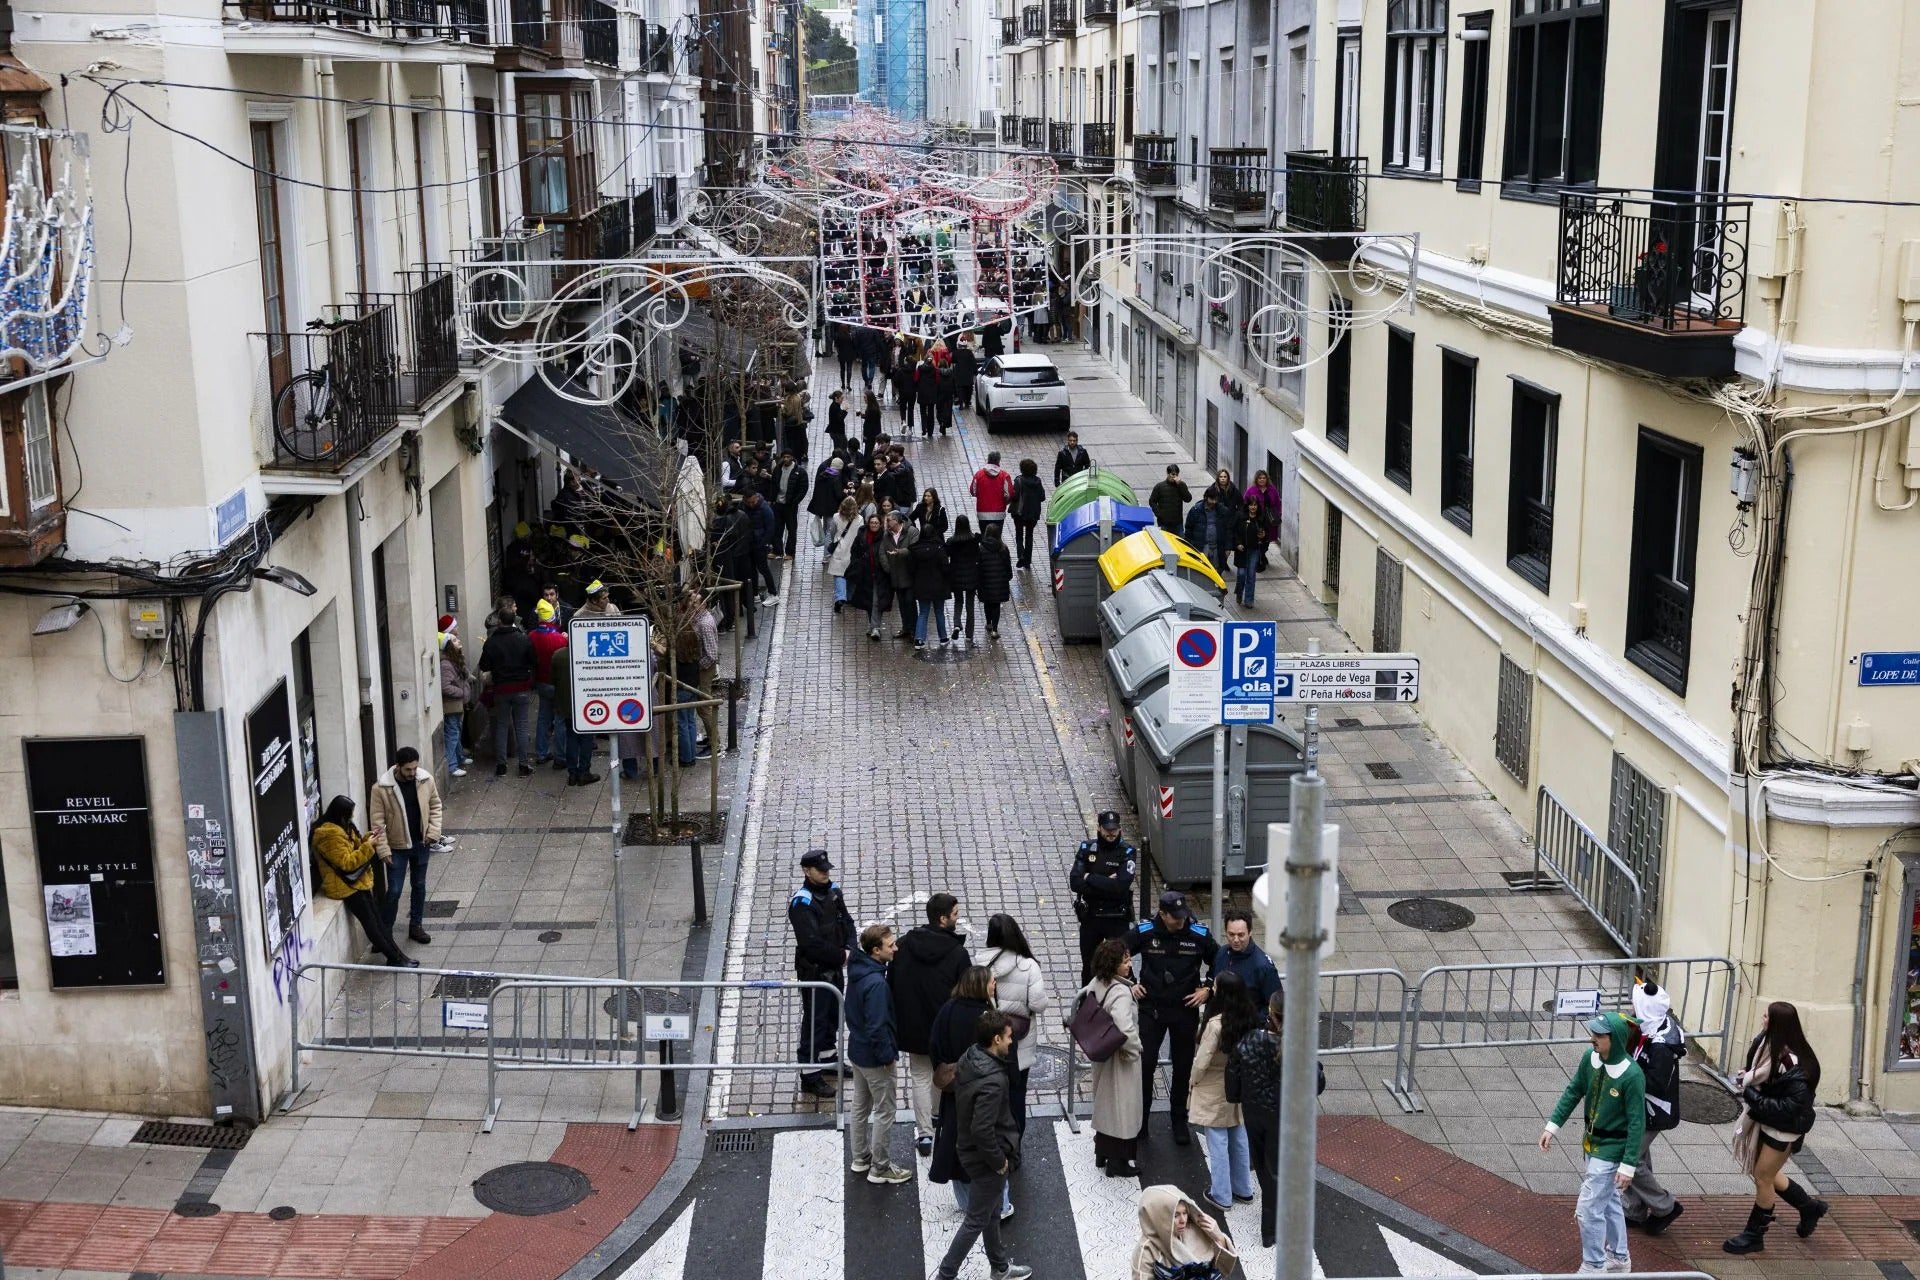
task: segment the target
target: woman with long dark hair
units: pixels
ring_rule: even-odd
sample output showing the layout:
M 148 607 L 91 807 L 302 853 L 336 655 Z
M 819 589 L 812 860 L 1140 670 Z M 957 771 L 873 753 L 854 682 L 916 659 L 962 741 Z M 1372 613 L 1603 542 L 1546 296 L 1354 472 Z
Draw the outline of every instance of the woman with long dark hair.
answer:
M 1136 1157 L 1138 1137 L 1146 1118 L 1142 1102 L 1142 1042 L 1139 1034 L 1137 1005 L 1133 992 L 1131 959 L 1125 939 L 1106 938 L 1097 946 L 1090 961 L 1091 979 L 1080 991 L 1079 1000 L 1091 999 L 1107 1012 L 1125 1041 L 1107 1060 L 1093 1063 L 1090 1070 L 1095 1161 L 1112 1178 L 1138 1177 Z
M 1786 1158 L 1800 1150 L 1815 1118 L 1814 1104 L 1821 1073 L 1820 1063 L 1803 1031 L 1796 1006 L 1779 1000 L 1767 1007 L 1759 1032 L 1748 1049 L 1744 1069 L 1733 1078 L 1742 1092 L 1744 1110 L 1736 1126 L 1732 1150 L 1754 1182 L 1755 1201 L 1743 1231 L 1723 1243 L 1727 1253 L 1740 1254 L 1764 1251 L 1766 1232 L 1774 1220 L 1776 1196 L 1798 1211 L 1797 1236 L 1809 1237 L 1830 1207 L 1784 1174 Z
M 396 944 L 373 894 L 375 849 L 370 839 L 359 832 L 353 821 L 355 803 L 345 795 L 332 798 L 311 834 L 310 844 L 319 873 L 319 889 L 323 896 L 340 902 L 361 926 L 374 948 L 384 955 L 390 967 L 418 967 L 418 961 L 407 956 Z
M 1191 1070 L 1188 1104 L 1189 1120 L 1199 1129 L 1207 1146 L 1210 1172 L 1209 1204 L 1225 1212 L 1237 1201 L 1252 1202 L 1254 1195 L 1247 1131 L 1240 1105 L 1226 1098 L 1225 1081 L 1228 1059 L 1243 1037 L 1261 1023 L 1252 994 L 1238 974 L 1227 969 L 1215 981 Z
M 1257 1027 L 1243 1035 L 1232 1049 L 1226 1069 L 1225 1097 L 1240 1104 L 1248 1136 L 1250 1162 L 1260 1189 L 1262 1246 L 1274 1248 L 1277 1216 L 1276 1183 L 1285 1006 L 1283 992 L 1277 991 L 1269 998 L 1264 1027 Z M 1325 1091 L 1324 1066 L 1318 1066 L 1317 1092 Z
M 1025 1102 L 1029 1073 L 1037 1058 L 1036 1020 L 1051 1003 L 1040 966 L 1018 921 L 1008 914 L 996 913 L 989 920 L 983 961 L 995 980 L 997 1007 L 1013 1021 L 1015 1055 L 1012 1073 L 1011 1106 L 1016 1123 L 1024 1133 L 1026 1122 Z

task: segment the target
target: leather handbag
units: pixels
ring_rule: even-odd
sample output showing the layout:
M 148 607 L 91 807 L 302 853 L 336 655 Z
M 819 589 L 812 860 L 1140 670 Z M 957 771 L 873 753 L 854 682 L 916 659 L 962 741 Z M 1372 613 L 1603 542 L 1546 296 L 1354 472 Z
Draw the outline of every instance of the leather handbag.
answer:
M 1126 1043 L 1125 1033 L 1119 1028 L 1102 1000 L 1093 998 L 1093 992 L 1083 992 L 1068 1025 L 1068 1030 L 1075 1043 L 1090 1061 L 1098 1063 L 1111 1059 Z

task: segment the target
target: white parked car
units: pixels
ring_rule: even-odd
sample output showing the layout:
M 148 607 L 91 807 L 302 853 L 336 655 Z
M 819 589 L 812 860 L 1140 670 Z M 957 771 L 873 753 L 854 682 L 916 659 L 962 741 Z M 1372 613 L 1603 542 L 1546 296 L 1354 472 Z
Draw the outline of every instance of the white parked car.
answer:
M 1052 359 L 1042 354 L 1007 354 L 987 360 L 976 378 L 975 410 L 986 418 L 989 433 L 1006 424 L 1042 426 L 1052 424 L 1065 431 L 1070 425 L 1070 405 L 1068 389 Z

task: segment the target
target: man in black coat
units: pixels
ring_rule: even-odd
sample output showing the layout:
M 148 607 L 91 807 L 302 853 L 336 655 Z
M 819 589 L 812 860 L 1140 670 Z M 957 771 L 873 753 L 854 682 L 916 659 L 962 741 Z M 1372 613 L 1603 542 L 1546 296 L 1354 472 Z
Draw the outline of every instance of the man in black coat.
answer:
M 825 850 L 811 850 L 800 861 L 805 881 L 790 899 L 788 918 L 795 937 L 795 974 L 800 981 L 825 982 L 843 990 L 843 972 L 856 937 L 856 929 L 839 886 L 831 878 L 832 865 Z M 836 1087 L 824 1081 L 823 1072 L 840 1075 L 839 1052 L 836 1037 L 838 1018 L 834 1000 L 823 992 L 808 990 L 801 992 L 802 1016 L 796 1061 L 832 1065 L 800 1075 L 800 1092 L 818 1097 L 833 1097 Z
M 753 491 L 746 496 L 745 509 L 750 531 L 750 584 L 757 588 L 763 582 L 766 589 L 764 596 L 756 596 L 756 603 L 778 604 L 778 584 L 770 565 L 778 532 L 778 520 L 771 505 L 759 491 Z
M 906 933 L 888 975 L 894 998 L 899 1047 L 908 1054 L 917 1148 L 921 1156 L 931 1156 L 934 1131 L 931 1038 L 934 1018 L 970 962 L 963 935 L 958 932 L 959 904 L 954 896 L 945 892 L 932 894 L 924 907 L 928 923 Z
M 805 500 L 808 486 L 806 469 L 796 461 L 792 450 L 783 450 L 772 476 L 772 499 L 777 523 L 776 553 L 789 560 L 796 550 L 798 521 L 801 503 Z
M 749 637 L 755 633 L 752 548 L 753 535 L 747 516 L 740 506 L 725 498 L 716 501 L 715 515 L 709 529 L 709 545 L 715 570 L 725 578 L 741 585 L 718 595 L 722 606 L 721 631 L 732 629 L 738 613 L 744 610 Z
M 1032 1268 L 1013 1263 L 1000 1238 L 1002 1191 L 1011 1172 L 1020 1164 L 1020 1131 L 1014 1117 L 1008 1080 L 1008 1064 L 1013 1054 L 1012 1027 L 1005 1014 L 991 1009 L 978 1017 L 974 1041 L 956 1065 L 954 1099 L 958 1114 L 957 1156 L 970 1182 L 966 1216 L 934 1274 L 935 1280 L 954 1280 L 976 1240 L 983 1240 L 990 1273 L 996 1280 L 1025 1280 L 1033 1274 Z
M 1054 470 L 1054 484 L 1056 488 L 1068 477 L 1089 469 L 1092 465 L 1089 454 L 1079 443 L 1078 433 L 1070 430 L 1066 435 L 1066 442 L 1057 454 Z
M 917 406 L 922 438 L 931 438 L 934 433 L 937 403 L 941 390 L 941 378 L 937 366 L 929 359 L 922 359 L 916 366 L 914 372 L 914 393 Z

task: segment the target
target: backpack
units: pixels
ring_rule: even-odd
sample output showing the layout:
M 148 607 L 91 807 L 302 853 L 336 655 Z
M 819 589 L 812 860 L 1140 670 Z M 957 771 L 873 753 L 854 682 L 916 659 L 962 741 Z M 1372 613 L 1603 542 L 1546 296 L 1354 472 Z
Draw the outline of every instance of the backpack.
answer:
M 1645 1080 L 1646 1127 L 1649 1132 L 1660 1132 L 1676 1127 L 1680 1121 L 1680 1061 L 1683 1051 L 1681 1046 L 1648 1039 L 1637 1056 Z

